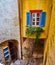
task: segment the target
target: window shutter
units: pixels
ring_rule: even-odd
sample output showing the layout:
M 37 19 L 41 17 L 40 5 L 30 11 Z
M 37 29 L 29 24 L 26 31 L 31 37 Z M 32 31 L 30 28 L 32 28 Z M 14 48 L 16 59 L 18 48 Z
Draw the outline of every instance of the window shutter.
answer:
M 28 12 L 26 14 L 26 26 L 30 26 L 31 20 L 31 14 L 32 13 Z
M 45 26 L 46 14 L 46 12 L 42 12 L 40 15 L 40 25 L 41 27 Z

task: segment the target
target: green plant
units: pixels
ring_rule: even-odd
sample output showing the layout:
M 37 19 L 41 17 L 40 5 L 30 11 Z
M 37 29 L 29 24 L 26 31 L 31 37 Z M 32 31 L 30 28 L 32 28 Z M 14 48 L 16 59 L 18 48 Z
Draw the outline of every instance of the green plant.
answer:
M 36 31 L 36 34 L 35 43 L 37 43 L 38 45 L 40 34 L 41 36 L 41 32 L 43 32 L 43 29 L 40 27 L 34 27 L 30 26 L 26 28 L 26 34 L 28 37 L 34 35 Z

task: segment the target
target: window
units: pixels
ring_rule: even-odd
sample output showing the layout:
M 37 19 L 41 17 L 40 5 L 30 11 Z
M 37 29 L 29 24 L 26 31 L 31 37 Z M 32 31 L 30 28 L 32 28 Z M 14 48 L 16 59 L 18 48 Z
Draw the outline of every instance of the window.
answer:
M 31 10 L 31 11 L 26 13 L 26 26 L 35 26 L 40 27 L 38 26 L 42 27 L 45 26 L 46 16 L 46 12 L 42 12 L 42 10 Z
M 40 20 L 40 13 L 32 13 L 32 26 L 39 26 Z
M 35 25 L 35 22 L 32 22 L 33 25 Z
M 40 15 L 40 13 L 37 13 L 37 17 L 41 16 Z
M 7 47 L 3 48 L 3 49 L 5 60 L 8 60 L 9 58 L 9 52 L 8 47 Z

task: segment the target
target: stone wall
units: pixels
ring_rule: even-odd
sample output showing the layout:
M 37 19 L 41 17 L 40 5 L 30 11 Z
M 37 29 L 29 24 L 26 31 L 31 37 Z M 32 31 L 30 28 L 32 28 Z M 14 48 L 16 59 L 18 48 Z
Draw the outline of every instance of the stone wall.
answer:
M 19 23 L 19 17 L 18 13 L 19 15 L 18 10 L 18 0 L 0 0 L 0 43 L 7 40 L 14 39 L 18 41 L 20 44 L 20 36 Z
M 32 58 L 33 53 L 34 49 L 34 39 L 29 38 L 25 39 L 25 40 L 22 45 L 22 53 L 23 59 L 28 59 Z

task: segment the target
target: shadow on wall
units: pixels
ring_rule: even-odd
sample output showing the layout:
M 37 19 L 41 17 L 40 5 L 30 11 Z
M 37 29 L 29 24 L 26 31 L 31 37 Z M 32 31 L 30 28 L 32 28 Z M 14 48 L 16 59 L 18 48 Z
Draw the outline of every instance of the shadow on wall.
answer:
M 18 54 L 19 56 L 18 51 L 18 41 L 16 40 L 8 40 L 8 44 L 10 52 L 12 62 L 13 61 L 14 61 L 18 59 Z
M 3 51 L 4 60 L 1 61 L 3 61 L 6 62 L 8 59 L 9 61 L 14 61 L 17 60 L 19 58 L 19 47 L 18 48 L 19 44 L 17 40 L 11 39 L 3 42 L 3 43 L 0 44 L 0 46 L 2 49 Z M 8 55 L 8 56 L 7 55 Z M 7 57 L 6 57 L 7 56 Z

